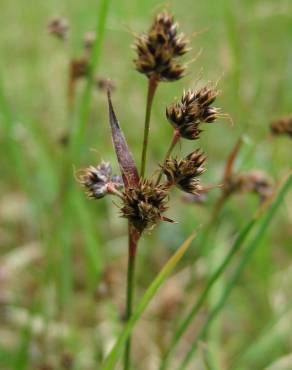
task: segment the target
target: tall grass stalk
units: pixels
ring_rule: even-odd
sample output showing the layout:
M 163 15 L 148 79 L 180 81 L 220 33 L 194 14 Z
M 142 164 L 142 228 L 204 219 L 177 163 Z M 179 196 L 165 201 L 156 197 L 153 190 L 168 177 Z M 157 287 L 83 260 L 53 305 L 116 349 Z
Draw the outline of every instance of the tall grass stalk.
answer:
M 143 313 L 150 303 L 158 291 L 161 286 L 167 279 L 177 264 L 183 256 L 189 247 L 191 243 L 195 237 L 195 234 L 193 234 L 182 244 L 174 254 L 167 262 L 164 266 L 161 271 L 151 284 L 144 294 L 132 315 L 130 319 L 126 325 L 106 359 L 103 367 L 101 368 L 104 370 L 110 370 L 114 369 L 121 354 L 123 348 L 135 326 L 138 321 L 141 317 Z
M 225 304 L 231 292 L 236 285 L 244 269 L 250 260 L 256 250 L 260 245 L 261 241 L 274 217 L 277 210 L 283 201 L 292 183 L 292 176 L 291 173 L 280 190 L 277 197 L 262 220 L 254 237 L 247 246 L 238 265 L 237 266 L 235 271 L 227 283 L 217 304 L 212 309 L 208 315 L 204 324 L 192 343 L 189 351 L 186 355 L 182 363 L 178 368 L 180 370 L 186 369 L 197 349 L 198 341 L 205 336 L 210 326 L 224 307 Z
M 141 178 L 144 178 L 145 174 L 146 167 L 147 153 L 149 137 L 150 126 L 150 122 L 152 106 L 153 101 L 155 93 L 157 88 L 158 82 L 155 76 L 154 77 L 150 77 L 148 81 L 148 89 L 147 98 L 146 109 L 144 127 L 144 131 L 143 142 L 141 160 L 141 167 L 140 174 Z
M 61 269 L 61 285 L 63 288 L 60 293 L 60 297 L 62 302 L 62 307 L 69 300 L 62 297 L 70 297 L 70 290 L 72 289 L 71 276 L 72 243 L 71 226 L 72 210 L 73 200 L 75 193 L 73 188 L 72 161 L 74 164 L 82 149 L 86 128 L 90 110 L 90 106 L 94 82 L 94 78 L 100 60 L 106 25 L 109 10 L 110 0 L 102 0 L 97 12 L 98 16 L 96 27 L 96 39 L 93 46 L 90 63 L 88 79 L 81 100 L 79 113 L 74 121 L 74 125 L 71 134 L 67 155 L 64 164 L 64 174 L 60 192 L 60 196 L 62 204 L 61 214 L 65 222 L 60 224 L 62 228 L 58 233 L 63 252 L 63 262 L 67 269 Z
M 252 218 L 239 234 L 229 252 L 223 261 L 217 269 L 209 279 L 206 286 L 196 302 L 195 302 L 190 311 L 186 316 L 181 322 L 176 330 L 174 335 L 168 348 L 162 359 L 160 366 L 160 370 L 164 370 L 167 368 L 170 358 L 183 335 L 189 327 L 192 322 L 205 301 L 207 297 L 209 292 L 213 286 L 227 268 L 235 255 L 239 250 L 243 243 L 246 239 L 256 222 L 256 218 Z
M 98 16 L 95 33 L 96 33 L 96 39 L 93 46 L 90 63 L 89 69 L 89 73 L 86 86 L 84 90 L 80 104 L 80 109 L 79 114 L 71 135 L 70 146 L 70 157 L 74 159 L 77 158 L 82 146 L 87 123 L 90 111 L 90 106 L 93 88 L 94 86 L 94 78 L 100 61 L 103 43 L 105 34 L 105 30 L 109 12 L 110 0 L 101 0 L 99 7 L 97 11 Z

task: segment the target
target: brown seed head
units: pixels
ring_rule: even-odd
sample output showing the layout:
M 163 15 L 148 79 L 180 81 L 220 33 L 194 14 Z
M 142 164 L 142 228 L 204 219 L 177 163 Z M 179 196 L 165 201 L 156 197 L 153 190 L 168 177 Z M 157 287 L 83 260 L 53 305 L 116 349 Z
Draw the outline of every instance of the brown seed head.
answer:
M 157 15 L 148 33 L 144 33 L 136 37 L 134 47 L 138 56 L 134 61 L 136 69 L 141 73 L 145 74 L 148 78 L 153 77 L 158 80 L 163 81 L 174 81 L 184 77 L 185 66 L 177 62 L 177 58 L 183 56 L 189 49 L 187 48 L 188 42 L 184 35 L 177 33 L 178 24 L 174 22 L 173 16 L 165 12 L 164 12 Z
M 180 132 L 181 136 L 187 139 L 192 140 L 198 139 L 202 131 L 199 127 L 201 122 L 210 123 L 216 120 L 219 115 L 219 109 L 211 106 L 211 105 L 215 100 L 219 92 L 207 86 L 199 90 L 189 90 L 183 93 L 183 95 L 180 101 L 172 104 L 166 108 L 166 116 L 171 125 Z
M 67 19 L 59 17 L 55 17 L 57 18 L 53 18 L 48 24 L 48 33 L 62 40 L 67 39 L 68 35 L 69 28 L 69 24 L 67 20 Z
M 224 191 L 226 195 L 230 195 L 234 193 L 244 193 L 248 192 L 250 193 L 254 193 L 258 195 L 260 199 L 260 201 L 264 201 L 273 195 L 274 190 L 271 179 L 266 174 L 261 171 L 255 170 L 249 172 L 236 175 L 233 175 L 226 179 L 224 186 Z
M 82 57 L 80 58 L 71 60 L 70 65 L 70 81 L 74 81 L 83 77 L 87 76 L 88 72 L 89 64 L 88 58 L 84 57 Z
M 270 127 L 271 131 L 272 134 L 276 136 L 281 135 L 287 135 L 291 137 L 292 139 L 292 116 L 290 117 L 288 117 L 277 120 L 273 122 L 272 123 Z
M 91 52 L 91 51 L 96 39 L 96 35 L 94 31 L 90 31 L 86 33 L 83 40 L 83 44 L 86 51 Z
M 96 167 L 92 166 L 80 171 L 77 176 L 79 182 L 85 189 L 87 196 L 92 199 L 98 199 L 102 198 L 106 195 L 113 192 L 114 189 L 119 189 L 124 185 L 120 176 L 112 176 L 112 170 L 111 165 L 107 162 L 103 162 Z
M 96 77 L 95 81 L 96 85 L 96 86 L 100 91 L 107 92 L 109 89 L 112 93 L 116 88 L 116 86 L 114 82 L 108 79 L 101 77 Z
M 163 171 L 166 176 L 169 183 L 178 186 L 182 190 L 188 193 L 196 194 L 200 188 L 198 177 L 205 171 L 204 162 L 205 164 L 206 157 L 200 150 L 196 150 L 183 159 L 179 160 L 172 158 L 167 159 L 162 167 Z
M 156 186 L 151 182 L 147 180 L 141 180 L 136 188 L 127 188 L 123 193 L 124 197 L 123 204 L 121 208 L 122 217 L 127 218 L 132 225 L 140 232 L 144 230 L 153 228 L 159 221 L 163 219 L 162 215 L 167 209 L 166 204 L 168 200 L 168 188 L 164 185 L 160 185 Z

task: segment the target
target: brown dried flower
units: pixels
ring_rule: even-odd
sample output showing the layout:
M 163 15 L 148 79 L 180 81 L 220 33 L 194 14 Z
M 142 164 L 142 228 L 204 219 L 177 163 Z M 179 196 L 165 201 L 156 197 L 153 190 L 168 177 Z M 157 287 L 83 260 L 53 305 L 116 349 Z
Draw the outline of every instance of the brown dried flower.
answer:
M 220 113 L 219 109 L 211 106 L 211 105 L 215 100 L 218 95 L 218 91 L 207 86 L 206 86 L 198 90 L 189 90 L 183 93 L 181 100 L 172 104 L 166 108 L 166 116 L 168 120 L 175 129 L 179 131 L 180 135 L 185 138 L 190 140 L 194 140 L 198 139 L 202 131 L 199 127 L 201 122 L 209 123 L 214 122 L 219 117 Z
M 103 162 L 96 167 L 92 166 L 89 167 L 84 170 L 82 170 L 77 174 L 80 184 L 84 187 L 89 198 L 94 199 L 99 199 L 103 197 L 108 194 L 117 194 L 119 189 L 123 186 L 122 178 L 119 176 L 112 176 L 112 170 L 111 165 L 107 162 Z
M 100 91 L 107 92 L 109 89 L 112 93 L 116 88 L 116 86 L 114 82 L 108 79 L 101 77 L 97 77 L 95 80 L 96 86 Z
M 206 157 L 200 150 L 196 150 L 183 159 L 179 160 L 172 158 L 167 159 L 163 165 L 162 169 L 168 180 L 170 184 L 176 185 L 182 190 L 188 193 L 196 194 L 200 188 L 198 178 L 205 170 L 204 164 Z
M 84 35 L 83 44 L 86 51 L 90 53 L 94 44 L 96 39 L 96 35 L 94 31 L 89 31 Z
M 224 192 L 226 196 L 228 196 L 234 193 L 244 193 L 248 192 L 257 194 L 262 202 L 271 197 L 274 191 L 271 179 L 263 172 L 258 170 L 254 170 L 249 172 L 236 175 L 233 175 L 226 179 L 224 186 Z
M 164 12 L 157 15 L 148 33 L 144 33 L 136 37 L 134 47 L 137 53 L 137 57 L 134 61 L 136 68 L 140 73 L 144 74 L 149 78 L 153 77 L 157 80 L 164 81 L 174 81 L 184 77 L 185 66 L 177 62 L 177 58 L 182 56 L 189 50 L 187 47 L 188 42 L 184 35 L 177 33 L 178 24 L 174 22 L 173 16 L 165 12 Z
M 70 79 L 72 80 L 76 80 L 83 77 L 87 76 L 88 72 L 89 62 L 88 58 L 84 57 L 80 57 L 82 58 L 74 59 L 70 62 Z
M 270 127 L 271 131 L 272 134 L 276 136 L 281 135 L 287 135 L 291 137 L 292 137 L 292 116 L 288 117 L 287 117 L 280 119 L 279 119 L 273 122 L 272 123 Z
M 73 104 L 74 98 L 75 96 L 76 82 L 82 78 L 86 77 L 88 74 L 89 65 L 89 61 L 87 57 L 82 57 L 75 59 L 71 60 L 69 67 L 69 71 L 68 90 L 68 100 L 70 104 Z
M 48 33 L 62 40 L 67 39 L 68 35 L 69 28 L 69 24 L 67 20 L 67 19 L 60 17 L 54 17 L 48 24 Z
M 164 219 L 162 215 L 167 209 L 166 204 L 168 200 L 168 188 L 164 185 L 155 186 L 151 181 L 145 180 L 141 180 L 137 186 L 138 187 L 130 187 L 124 191 L 123 196 L 124 196 L 123 203 L 121 210 L 122 217 L 127 218 L 132 225 L 141 233 L 145 229 L 152 229 L 159 221 Z

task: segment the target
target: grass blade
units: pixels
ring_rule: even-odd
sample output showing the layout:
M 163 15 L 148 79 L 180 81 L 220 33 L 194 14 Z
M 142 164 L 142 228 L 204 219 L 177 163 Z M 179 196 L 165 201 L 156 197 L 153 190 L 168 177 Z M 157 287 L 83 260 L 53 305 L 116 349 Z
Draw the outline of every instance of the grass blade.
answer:
M 236 285 L 241 274 L 246 266 L 250 260 L 255 251 L 259 246 L 262 239 L 270 224 L 274 217 L 277 210 L 283 201 L 285 196 L 289 189 L 292 184 L 292 175 L 290 175 L 286 181 L 279 192 L 276 199 L 264 217 L 254 237 L 251 241 L 247 246 L 241 259 L 234 273 L 229 281 L 225 287 L 219 300 L 217 304 L 213 308 L 210 312 L 203 326 L 193 342 L 189 351 L 185 357 L 179 369 L 180 370 L 184 370 L 187 366 L 195 353 L 197 348 L 198 341 L 205 336 L 206 333 L 211 324 L 221 311 L 225 304 L 232 290 Z
M 213 286 L 219 278 L 229 265 L 235 255 L 242 245 L 248 235 L 252 229 L 256 222 L 256 218 L 253 218 L 243 229 L 239 234 L 229 252 L 221 264 L 209 279 L 205 288 L 196 302 L 195 302 L 190 311 L 186 316 L 181 322 L 173 337 L 171 342 L 161 362 L 160 369 L 161 370 L 167 369 L 167 365 L 171 355 L 176 347 L 179 341 L 183 335 L 189 327 L 193 320 L 205 301 L 207 297 L 209 292 Z
M 161 286 L 166 280 L 186 251 L 195 237 L 195 234 L 192 234 L 179 248 L 171 258 L 170 258 L 161 271 L 151 284 L 143 296 L 138 305 L 131 318 L 120 335 L 115 344 L 113 348 L 107 357 L 104 365 L 103 370 L 113 370 L 122 352 L 122 350 L 129 336 L 138 320 L 140 319 L 143 313 Z
M 96 38 L 95 42 L 93 46 L 90 64 L 88 80 L 82 98 L 78 120 L 77 120 L 72 132 L 72 136 L 70 146 L 71 159 L 76 158 L 81 149 L 82 143 L 83 141 L 90 110 L 90 105 L 93 87 L 94 85 L 94 78 L 100 59 L 102 48 L 105 32 L 106 23 L 109 10 L 110 0 L 101 0 L 100 5 L 98 11 L 98 19 L 96 29 Z

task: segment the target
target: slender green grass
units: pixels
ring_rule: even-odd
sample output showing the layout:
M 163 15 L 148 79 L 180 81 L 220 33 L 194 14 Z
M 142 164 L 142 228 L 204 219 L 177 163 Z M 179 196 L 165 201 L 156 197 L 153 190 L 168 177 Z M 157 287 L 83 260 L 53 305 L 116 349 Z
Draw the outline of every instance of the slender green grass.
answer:
M 222 310 L 231 292 L 236 285 L 244 269 L 250 260 L 256 250 L 260 245 L 260 243 L 274 217 L 277 210 L 283 201 L 292 183 L 292 175 L 290 175 L 279 192 L 278 196 L 271 206 L 269 210 L 262 220 L 254 237 L 247 246 L 235 271 L 226 285 L 218 302 L 211 310 L 207 317 L 205 322 L 192 344 L 182 363 L 178 368 L 180 370 L 186 369 L 197 349 L 198 341 L 205 336 L 211 324 Z
M 106 24 L 108 16 L 110 4 L 111 0 L 101 0 L 97 13 L 98 16 L 95 33 L 96 33 L 96 39 L 94 43 L 92 51 L 88 77 L 86 86 L 83 93 L 80 105 L 80 110 L 76 121 L 71 134 L 70 147 L 69 153 L 71 159 L 76 159 L 82 149 L 86 129 L 90 111 L 90 107 L 93 87 L 94 87 L 94 78 L 99 65 L 101 56 L 102 48 L 104 40 Z
M 285 342 L 284 334 L 279 333 L 279 329 L 277 326 L 283 318 L 287 315 L 291 314 L 292 304 L 290 303 L 275 317 L 273 317 L 263 330 L 254 338 L 250 341 L 246 347 L 239 354 L 235 356 L 229 367 L 229 370 L 233 370 L 249 368 L 257 359 L 266 358 L 271 351 L 274 350 L 281 341 Z M 290 319 L 287 317 L 287 321 Z M 265 353 L 267 356 L 264 356 Z
M 27 326 L 22 329 L 22 332 L 19 339 L 19 344 L 15 354 L 13 358 L 13 370 L 24 370 L 28 368 L 29 360 L 29 344 L 31 339 L 32 331 L 31 333 L 30 321 Z
M 166 280 L 185 253 L 193 240 L 195 238 L 195 234 L 193 234 L 184 242 L 174 254 L 167 262 L 164 266 L 161 271 L 151 284 L 144 294 L 128 322 L 120 335 L 111 351 L 107 357 L 103 366 L 102 370 L 113 370 L 118 360 L 121 355 L 122 350 L 126 342 L 134 328 L 136 324 L 141 317 L 143 313 L 150 303 L 158 291 L 161 286 Z
M 11 167 L 12 172 L 13 170 L 12 176 L 16 176 L 19 183 L 25 190 L 29 195 L 34 204 L 36 199 L 30 185 L 29 180 L 27 167 L 23 160 L 22 161 L 23 155 L 21 148 L 18 144 L 15 139 L 15 120 L 13 116 L 6 96 L 2 78 L 1 71 L 0 72 L 0 108 L 2 117 L 0 117 L 4 130 L 5 137 L 6 149 L 7 154 L 10 158 L 11 163 L 13 163 L 13 167 Z
M 93 46 L 90 63 L 88 79 L 79 106 L 79 113 L 74 121 L 69 144 L 69 149 L 67 153 L 67 157 L 64 164 L 64 173 L 61 193 L 66 192 L 63 195 L 61 211 L 64 222 L 60 223 L 60 227 L 58 231 L 59 238 L 59 242 L 63 251 L 63 256 L 62 260 L 65 267 L 61 269 L 61 288 L 60 295 L 61 307 L 67 304 L 71 296 L 72 286 L 72 234 L 71 230 L 73 210 L 72 206 L 75 195 L 73 184 L 72 163 L 76 163 L 83 147 L 85 133 L 89 116 L 91 99 L 96 71 L 100 60 L 105 33 L 106 23 L 109 10 L 110 0 L 102 0 L 97 12 L 98 16 L 96 28 L 96 39 Z
M 229 252 L 218 268 L 216 270 L 209 279 L 206 286 L 203 291 L 186 316 L 179 324 L 170 343 L 170 344 L 163 357 L 160 366 L 160 370 L 166 369 L 169 363 L 170 358 L 183 335 L 189 327 L 193 320 L 196 316 L 198 312 L 203 305 L 207 297 L 210 290 L 230 264 L 230 263 L 235 255 L 237 253 L 249 234 L 256 222 L 256 218 L 252 218 L 239 234 Z

